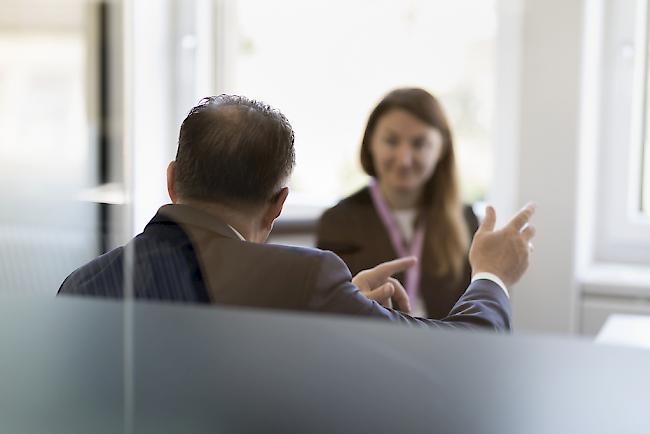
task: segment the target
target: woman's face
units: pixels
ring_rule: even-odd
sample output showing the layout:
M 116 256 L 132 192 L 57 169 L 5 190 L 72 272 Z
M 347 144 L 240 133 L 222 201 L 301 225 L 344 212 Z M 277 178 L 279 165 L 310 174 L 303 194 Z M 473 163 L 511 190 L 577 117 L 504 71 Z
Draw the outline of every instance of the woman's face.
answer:
M 425 123 L 405 110 L 395 109 L 389 111 L 379 118 L 371 139 L 370 149 L 377 178 L 385 187 L 398 190 L 413 190 L 420 189 L 432 175 L 439 160 L 443 149 L 443 138 L 441 132 L 436 128 Z

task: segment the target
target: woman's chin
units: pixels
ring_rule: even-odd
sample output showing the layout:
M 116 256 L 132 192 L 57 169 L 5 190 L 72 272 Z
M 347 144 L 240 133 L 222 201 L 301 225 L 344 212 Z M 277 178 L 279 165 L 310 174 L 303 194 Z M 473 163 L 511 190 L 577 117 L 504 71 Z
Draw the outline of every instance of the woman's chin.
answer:
M 414 182 L 397 182 L 399 183 L 395 183 L 391 186 L 393 190 L 401 194 L 406 194 L 414 191 L 419 189 L 420 185 Z

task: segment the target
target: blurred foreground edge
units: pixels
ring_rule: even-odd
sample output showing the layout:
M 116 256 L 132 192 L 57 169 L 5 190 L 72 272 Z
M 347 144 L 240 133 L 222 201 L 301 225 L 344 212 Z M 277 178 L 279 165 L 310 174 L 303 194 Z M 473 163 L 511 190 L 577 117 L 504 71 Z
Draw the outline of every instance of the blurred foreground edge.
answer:
M 372 320 L 217 307 L 187 306 L 139 302 L 128 305 L 120 302 L 68 297 L 53 299 L 2 297 L 0 304 L 0 432 L 42 433 L 251 433 L 418 432 L 463 433 L 650 433 L 650 351 L 599 345 L 581 341 L 558 338 L 411 329 Z

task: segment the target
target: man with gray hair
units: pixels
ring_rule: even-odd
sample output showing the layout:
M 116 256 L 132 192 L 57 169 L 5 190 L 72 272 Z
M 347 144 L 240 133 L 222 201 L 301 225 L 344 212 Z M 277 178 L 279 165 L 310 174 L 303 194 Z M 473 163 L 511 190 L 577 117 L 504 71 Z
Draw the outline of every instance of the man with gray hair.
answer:
M 406 292 L 392 275 L 414 265 L 415 258 L 401 258 L 362 272 L 353 278 L 345 264 L 333 253 L 314 249 L 265 244 L 274 222 L 279 216 L 289 192 L 286 184 L 295 163 L 294 133 L 286 117 L 266 104 L 239 96 L 222 95 L 203 99 L 190 112 L 181 126 L 176 159 L 168 165 L 167 186 L 172 203 L 162 207 L 143 231 L 126 245 L 105 254 L 76 270 L 62 284 L 59 293 L 124 298 L 124 279 L 131 279 L 135 299 L 206 303 L 354 315 L 383 319 L 411 325 L 463 328 L 485 327 L 497 330 L 509 330 L 511 321 L 508 288 L 522 276 L 528 265 L 529 246 L 535 230 L 529 222 L 535 206 L 527 206 L 503 229 L 495 231 L 495 211 L 488 206 L 486 217 L 476 234 L 470 252 L 473 280 L 446 318 L 438 321 L 411 317 Z M 127 268 L 124 261 L 129 256 L 134 262 Z M 132 255 L 125 254 L 131 248 Z

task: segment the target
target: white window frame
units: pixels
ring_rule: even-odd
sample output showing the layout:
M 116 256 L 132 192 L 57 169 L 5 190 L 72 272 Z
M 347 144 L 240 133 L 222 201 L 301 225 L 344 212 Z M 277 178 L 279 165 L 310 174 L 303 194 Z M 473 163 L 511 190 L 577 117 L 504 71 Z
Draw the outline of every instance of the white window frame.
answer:
M 600 77 L 599 83 L 594 83 L 598 89 L 591 89 L 599 95 L 593 101 L 597 107 L 591 128 L 595 129 L 597 176 L 593 179 L 595 183 L 594 231 L 593 262 L 650 264 L 650 219 L 642 214 L 640 206 L 642 176 L 641 155 L 645 138 L 647 77 L 648 23 L 649 0 L 624 1 L 606 0 L 602 2 L 587 3 L 586 7 L 596 8 L 600 19 L 600 52 L 595 65 L 601 72 L 586 69 L 585 74 L 594 73 Z
M 124 0 L 122 17 L 124 34 L 123 71 L 123 124 L 124 160 L 123 189 L 125 196 L 126 227 L 125 240 L 140 232 L 162 204 L 170 202 L 166 190 L 165 174 L 167 165 L 175 155 L 179 128 L 190 107 L 196 104 L 200 97 L 213 93 L 215 76 L 214 67 L 215 36 L 213 32 L 215 15 L 215 0 L 200 0 L 144 2 L 133 0 Z

